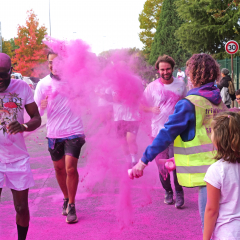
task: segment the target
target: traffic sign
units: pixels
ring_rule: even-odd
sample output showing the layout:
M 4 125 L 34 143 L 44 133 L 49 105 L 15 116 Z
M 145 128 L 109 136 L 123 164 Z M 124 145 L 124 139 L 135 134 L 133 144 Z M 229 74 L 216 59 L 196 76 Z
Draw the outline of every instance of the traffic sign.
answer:
M 234 54 L 239 50 L 239 46 L 237 42 L 233 40 L 228 41 L 225 45 L 225 48 L 226 52 L 230 54 Z

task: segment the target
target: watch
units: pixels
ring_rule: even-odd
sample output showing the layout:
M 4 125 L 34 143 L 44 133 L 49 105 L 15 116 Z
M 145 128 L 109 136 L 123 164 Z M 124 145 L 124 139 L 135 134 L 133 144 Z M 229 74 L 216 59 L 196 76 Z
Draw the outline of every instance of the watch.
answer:
M 22 126 L 26 129 L 28 129 L 28 125 L 26 124 L 22 124 Z

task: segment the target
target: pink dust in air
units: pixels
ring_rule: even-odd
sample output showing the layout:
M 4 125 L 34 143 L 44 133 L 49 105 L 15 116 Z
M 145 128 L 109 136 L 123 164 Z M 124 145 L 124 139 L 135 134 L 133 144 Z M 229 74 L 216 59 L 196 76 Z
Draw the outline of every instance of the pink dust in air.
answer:
M 135 56 L 130 56 L 126 50 L 121 50 L 115 51 L 109 56 L 105 58 L 100 58 L 90 51 L 89 46 L 84 42 L 80 40 L 76 40 L 67 42 L 54 39 L 44 43 L 58 55 L 53 62 L 53 69 L 61 78 L 61 84 L 58 84 L 56 92 L 60 93 L 68 97 L 69 101 L 69 106 L 75 114 L 83 119 L 86 138 L 86 148 L 87 162 L 85 167 L 80 170 L 80 180 L 77 195 L 91 196 L 104 190 L 104 197 L 103 199 L 106 209 L 113 204 L 121 229 L 131 224 L 135 206 L 136 207 L 148 205 L 152 202 L 150 192 L 154 185 L 159 182 L 157 169 L 148 168 L 143 178 L 133 181 L 129 179 L 127 171 L 131 166 L 131 158 L 129 152 L 124 147 L 126 143 L 126 138 L 121 139 L 116 136 L 116 120 L 135 121 L 140 122 L 140 128 L 136 137 L 138 146 L 137 161 L 141 156 L 143 151 L 150 142 L 144 126 L 144 115 L 140 113 L 139 107 L 144 89 L 142 84 L 142 80 L 136 73 L 136 65 L 138 60 Z M 131 191 L 132 184 L 138 184 L 140 193 L 137 206 L 133 205 Z M 172 92 L 167 94 L 171 97 L 176 97 Z M 54 98 L 55 94 L 47 94 Z M 153 174 L 149 174 L 148 171 L 153 171 Z

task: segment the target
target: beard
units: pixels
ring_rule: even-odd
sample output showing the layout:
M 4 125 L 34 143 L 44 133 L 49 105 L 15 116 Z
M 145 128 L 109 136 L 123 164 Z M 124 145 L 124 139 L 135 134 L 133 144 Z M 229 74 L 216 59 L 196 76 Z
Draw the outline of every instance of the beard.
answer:
M 171 80 L 172 76 L 172 72 L 171 74 L 162 74 L 161 77 L 163 79 L 166 81 L 167 81 Z
M 1 81 L 0 86 L 0 92 L 4 92 L 8 87 L 10 83 L 11 79 L 9 76 L 9 79 L 5 79 L 4 81 Z

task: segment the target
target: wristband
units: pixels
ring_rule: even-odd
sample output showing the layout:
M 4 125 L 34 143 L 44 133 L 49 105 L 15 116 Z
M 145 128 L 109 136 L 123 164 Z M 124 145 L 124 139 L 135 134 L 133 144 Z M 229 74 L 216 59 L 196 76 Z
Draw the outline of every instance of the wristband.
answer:
M 26 129 L 28 129 L 28 125 L 26 124 L 22 124 L 22 126 Z

